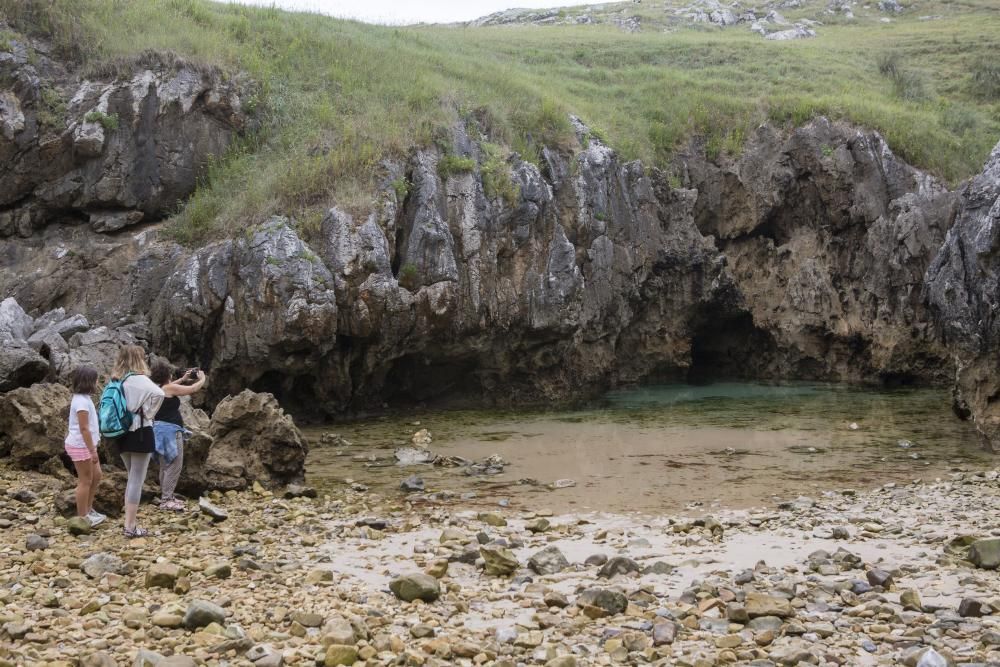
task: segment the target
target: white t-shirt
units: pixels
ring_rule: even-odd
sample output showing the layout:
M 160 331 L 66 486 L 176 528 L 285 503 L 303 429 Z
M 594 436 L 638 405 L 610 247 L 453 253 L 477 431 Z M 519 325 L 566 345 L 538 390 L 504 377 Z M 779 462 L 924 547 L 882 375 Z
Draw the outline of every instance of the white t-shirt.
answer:
M 88 424 L 92 437 L 92 441 L 96 448 L 100 438 L 99 423 L 96 408 L 90 396 L 79 394 L 73 394 L 68 424 L 68 434 L 65 441 L 66 445 L 79 448 L 85 448 L 86 444 L 81 433 L 78 417 L 79 412 L 84 411 L 88 413 Z

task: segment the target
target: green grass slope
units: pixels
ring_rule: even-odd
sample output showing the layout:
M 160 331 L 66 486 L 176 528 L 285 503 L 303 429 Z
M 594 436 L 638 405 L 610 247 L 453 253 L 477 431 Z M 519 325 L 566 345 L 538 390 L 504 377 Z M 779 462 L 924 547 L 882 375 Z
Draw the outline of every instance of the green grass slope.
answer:
M 94 72 L 128 68 L 128 58 L 148 49 L 171 50 L 188 59 L 246 73 L 260 85 L 254 98 L 245 101 L 261 115 L 262 128 L 213 165 L 195 196 L 176 216 L 172 228 L 180 240 L 195 243 L 242 229 L 274 212 L 291 214 L 308 230 L 332 203 L 362 211 L 371 200 L 384 158 L 404 157 L 413 147 L 438 143 L 447 150 L 448 128 L 457 121 L 474 119 L 493 141 L 536 161 L 541 145 L 574 143 L 566 114 L 578 114 L 626 157 L 665 166 L 676 149 L 695 134 L 704 137 L 710 153 L 737 153 L 751 130 L 762 122 L 801 124 L 820 114 L 880 130 L 895 150 L 912 163 L 954 183 L 976 172 L 1000 136 L 1000 12 L 995 1 L 918 2 L 886 23 L 874 17 L 828 17 L 813 40 L 767 42 L 744 25 L 723 29 L 656 20 L 670 5 L 621 3 L 602 6 L 609 13 L 641 6 L 644 30 L 629 34 L 612 25 L 464 27 L 451 26 L 381 27 L 313 15 L 195 0 L 0 0 L 0 15 L 11 29 L 0 37 L 0 49 L 22 33 L 51 39 L 59 54 Z M 824 3 L 785 11 L 789 18 L 823 17 Z

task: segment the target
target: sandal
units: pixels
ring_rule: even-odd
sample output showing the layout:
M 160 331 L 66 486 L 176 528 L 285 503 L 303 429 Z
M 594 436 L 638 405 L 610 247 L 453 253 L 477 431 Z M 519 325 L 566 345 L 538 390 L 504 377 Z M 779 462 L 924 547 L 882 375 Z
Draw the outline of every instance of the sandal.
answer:
M 145 537 L 149 535 L 149 531 L 137 525 L 133 530 L 123 529 L 124 538 L 131 539 Z
M 164 502 L 160 504 L 160 509 L 163 510 L 178 512 L 183 512 L 186 508 L 183 502 L 175 498 Z

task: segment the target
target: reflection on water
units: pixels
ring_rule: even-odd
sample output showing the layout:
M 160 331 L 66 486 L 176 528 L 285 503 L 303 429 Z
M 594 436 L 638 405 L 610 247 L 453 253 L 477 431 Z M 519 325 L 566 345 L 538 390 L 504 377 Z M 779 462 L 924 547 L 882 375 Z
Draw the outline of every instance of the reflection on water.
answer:
M 350 478 L 391 494 L 406 474 L 420 474 L 430 490 L 477 494 L 473 502 L 492 504 L 506 497 L 512 506 L 537 509 L 671 512 L 697 504 L 747 507 L 832 488 L 873 486 L 891 481 L 934 478 L 956 468 L 994 465 L 971 426 L 950 414 L 948 394 L 940 390 L 875 391 L 834 385 L 723 383 L 705 386 L 667 385 L 612 392 L 587 409 L 570 411 L 462 411 L 410 414 L 307 430 L 313 446 L 308 465 L 310 482 L 322 488 Z M 502 475 L 486 478 L 464 476 L 460 471 L 423 466 L 401 468 L 394 465 L 393 448 L 406 443 L 417 428 L 428 428 L 435 437 L 431 449 L 439 454 L 479 460 L 495 453 L 512 463 Z M 338 432 L 353 443 L 349 448 L 324 447 L 317 442 L 321 433 Z M 575 487 L 550 491 L 544 485 L 568 477 L 578 482 Z

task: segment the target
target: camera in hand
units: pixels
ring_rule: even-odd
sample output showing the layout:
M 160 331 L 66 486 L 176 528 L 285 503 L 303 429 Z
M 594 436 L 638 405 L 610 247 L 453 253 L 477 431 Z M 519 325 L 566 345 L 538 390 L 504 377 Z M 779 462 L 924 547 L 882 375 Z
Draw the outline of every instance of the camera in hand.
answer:
M 187 369 L 178 381 L 181 385 L 182 384 L 188 385 L 197 382 L 197 374 L 200 369 L 196 367 Z

